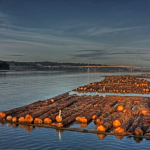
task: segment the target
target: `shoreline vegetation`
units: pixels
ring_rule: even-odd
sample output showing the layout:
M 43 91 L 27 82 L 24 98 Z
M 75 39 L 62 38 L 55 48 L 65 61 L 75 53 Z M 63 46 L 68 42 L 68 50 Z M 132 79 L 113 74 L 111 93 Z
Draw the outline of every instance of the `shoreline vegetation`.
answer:
M 39 62 L 24 62 L 6 61 L 0 61 L 0 71 L 69 71 L 86 72 L 88 71 L 93 72 L 130 72 L 131 70 L 130 68 L 122 67 L 114 67 L 104 64 L 96 64 L 78 63 L 68 63 L 70 62 L 65 63 L 51 62 L 47 61 Z M 135 72 L 141 72 L 141 69 L 138 68 L 133 70 Z M 94 67 L 85 67 L 83 66 L 96 66 Z M 142 72 L 144 71 L 148 72 L 150 70 L 142 70 Z M 104 66 L 102 67 L 95 67 L 97 66 Z

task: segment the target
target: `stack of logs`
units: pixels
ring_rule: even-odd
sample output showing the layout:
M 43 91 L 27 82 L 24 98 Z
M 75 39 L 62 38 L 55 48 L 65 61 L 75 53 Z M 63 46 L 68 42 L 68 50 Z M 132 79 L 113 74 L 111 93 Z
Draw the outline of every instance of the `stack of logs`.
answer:
M 99 131 L 103 131 L 103 132 L 112 130 L 113 132 L 117 133 L 126 134 L 145 135 L 150 135 L 150 100 L 149 98 L 141 97 L 126 97 L 116 96 L 117 104 L 116 111 L 115 111 L 111 109 L 108 110 L 103 112 L 100 116 L 100 117 L 95 118 L 94 123 L 98 126 L 97 129 Z
M 135 77 L 137 76 L 122 75 L 120 76 L 106 76 L 105 79 L 100 82 L 89 83 L 88 85 L 81 86 L 74 90 L 74 91 L 83 92 L 81 91 L 92 92 L 108 92 L 113 93 L 111 92 L 120 93 L 149 93 L 149 86 L 150 82 L 144 79 L 139 79 Z
M 1 120 L 5 120 L 11 122 L 39 124 L 48 124 L 52 126 L 63 127 L 68 127 L 71 123 L 76 122 L 82 124 L 82 127 L 86 127 L 86 125 L 92 121 L 97 125 L 97 131 L 101 131 L 105 132 L 108 131 L 112 131 L 116 133 L 128 134 L 145 135 L 150 135 L 150 99 L 145 97 L 141 97 L 119 96 L 107 96 L 103 97 L 98 95 L 92 96 L 91 95 L 87 96 L 85 95 L 79 96 L 75 94 L 71 95 L 69 93 L 65 93 L 60 95 L 53 98 L 42 101 L 38 101 L 28 105 L 10 110 L 1 112 L 0 117 Z

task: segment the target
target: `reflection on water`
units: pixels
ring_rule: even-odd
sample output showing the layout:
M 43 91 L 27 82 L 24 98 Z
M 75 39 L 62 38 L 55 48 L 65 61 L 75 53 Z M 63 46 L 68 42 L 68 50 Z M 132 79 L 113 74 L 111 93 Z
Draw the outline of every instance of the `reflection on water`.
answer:
M 67 131 L 57 130 L 50 128 L 36 127 L 30 126 L 11 124 L 6 124 L 0 123 L 0 149 L 28 149 L 48 149 L 83 149 L 98 149 L 100 148 L 104 150 L 107 149 L 143 149 L 149 149 L 150 145 L 150 141 L 148 140 L 136 138 L 129 138 L 120 136 L 118 137 L 100 134 L 95 134 L 75 132 Z M 113 75 L 110 73 L 107 74 L 103 73 L 72 73 L 43 71 L 30 71 L 26 72 L 6 72 L 0 73 L 0 111 L 3 111 L 26 105 L 34 102 L 38 100 L 45 100 L 58 95 L 77 88 L 77 87 L 85 85 L 90 82 L 95 82 L 100 81 L 104 79 L 103 75 Z M 73 127 L 86 128 L 87 130 L 96 129 L 94 122 L 88 124 L 77 124 L 71 126 Z M 98 94 L 103 96 L 103 93 L 89 93 L 79 93 L 81 94 L 94 95 Z M 125 74 L 123 73 L 112 73 L 114 75 Z M 105 95 L 111 95 L 111 93 L 105 93 Z M 98 140 L 102 138 L 104 140 Z M 128 93 L 124 95 L 129 95 Z M 147 96 L 150 96 L 148 93 Z
M 142 138 L 134 137 L 134 140 L 138 143 L 139 143 L 144 139 Z
M 121 140 L 125 137 L 124 136 L 118 135 L 114 136 L 119 140 Z
M 104 134 L 97 134 L 97 137 L 101 140 L 105 138 L 107 136 Z

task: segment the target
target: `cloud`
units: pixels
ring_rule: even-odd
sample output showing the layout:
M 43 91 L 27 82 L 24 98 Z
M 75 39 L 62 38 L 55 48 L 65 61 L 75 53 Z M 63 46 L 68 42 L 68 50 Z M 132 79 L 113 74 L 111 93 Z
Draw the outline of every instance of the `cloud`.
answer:
M 21 57 L 19 56 L 23 56 L 25 55 L 13 54 L 9 56 L 14 56 L 17 57 L 15 56 Z
M 141 58 L 148 53 L 146 52 L 148 51 L 141 51 L 137 50 L 135 51 L 131 51 L 127 50 L 123 51 L 119 50 L 121 51 L 117 51 L 113 50 L 115 51 L 103 50 L 80 50 L 82 51 L 77 51 L 76 53 L 71 56 L 77 58 L 91 59 L 95 60 L 95 59 L 99 60 L 98 59 L 104 60 L 102 59 L 114 59 L 118 60 L 117 59 L 122 57 L 123 58 L 127 58 L 127 59 L 136 57 L 138 58 L 142 57 Z
M 139 29 L 147 27 L 148 26 L 136 26 L 134 27 L 119 28 L 112 28 L 108 27 L 94 28 L 96 27 L 90 28 L 86 30 L 81 34 L 84 34 L 90 36 L 100 36 L 105 34 L 116 33 L 128 31 L 133 30 L 139 30 Z

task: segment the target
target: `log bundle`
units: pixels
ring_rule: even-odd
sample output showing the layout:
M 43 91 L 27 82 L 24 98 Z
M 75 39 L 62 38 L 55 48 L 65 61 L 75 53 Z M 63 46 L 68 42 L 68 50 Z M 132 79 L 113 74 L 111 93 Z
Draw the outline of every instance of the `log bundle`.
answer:
M 137 76 L 122 75 L 120 76 L 106 76 L 105 79 L 99 82 L 90 83 L 87 85 L 81 86 L 75 89 L 74 91 L 79 91 L 77 92 L 84 91 L 89 92 L 87 91 L 94 92 L 108 92 L 113 93 L 111 92 L 120 93 L 149 93 L 150 90 L 149 87 L 150 82 L 144 79 L 138 79 Z
M 148 97 L 120 96 L 106 96 L 104 97 L 96 95 L 95 96 L 87 95 L 83 95 L 79 96 L 75 94 L 71 95 L 69 93 L 65 93 L 50 99 L 42 101 L 38 101 L 31 104 L 10 110 L 5 111 L 0 113 L 0 119 L 8 121 L 13 123 L 16 122 L 20 123 L 41 124 L 48 124 L 52 126 L 61 127 L 68 127 L 74 122 L 79 123 L 83 129 L 92 121 L 94 122 L 97 127 L 97 131 L 101 131 L 105 132 L 108 131 L 112 131 L 116 133 L 142 135 L 150 135 L 150 100 Z

